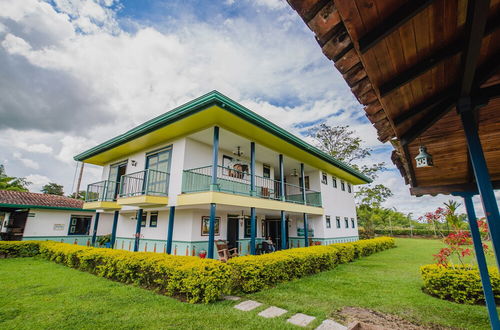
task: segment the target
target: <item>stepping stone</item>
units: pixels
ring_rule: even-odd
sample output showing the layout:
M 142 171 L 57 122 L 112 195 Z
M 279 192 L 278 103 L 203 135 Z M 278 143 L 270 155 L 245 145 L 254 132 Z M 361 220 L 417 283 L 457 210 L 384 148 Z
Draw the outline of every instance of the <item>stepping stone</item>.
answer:
M 226 300 L 233 301 L 237 301 L 241 299 L 240 297 L 236 296 L 226 295 L 228 296 L 224 296 L 223 299 Z
M 288 319 L 287 322 L 291 323 L 295 325 L 305 327 L 315 319 L 315 317 L 300 313 L 297 313 Z
M 270 307 L 260 312 L 258 315 L 263 317 L 266 318 L 272 318 L 280 316 L 288 312 L 286 311 L 288 310 L 283 309 L 273 306 Z
M 242 302 L 235 306 L 233 307 L 235 308 L 242 311 L 250 311 L 262 305 L 261 303 L 252 300 L 249 300 Z
M 347 328 L 347 327 L 334 321 L 330 319 L 327 319 L 323 321 L 320 326 L 317 327 L 316 330 L 346 330 Z

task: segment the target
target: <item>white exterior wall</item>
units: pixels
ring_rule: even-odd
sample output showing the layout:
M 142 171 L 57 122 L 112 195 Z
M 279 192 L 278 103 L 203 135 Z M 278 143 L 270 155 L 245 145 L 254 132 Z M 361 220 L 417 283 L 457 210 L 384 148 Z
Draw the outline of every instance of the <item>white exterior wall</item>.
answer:
M 92 234 L 93 227 L 93 223 L 95 219 L 95 213 L 89 212 L 84 212 L 60 210 L 36 209 L 30 209 L 30 213 L 34 214 L 34 217 L 28 217 L 27 220 L 23 236 L 28 237 L 62 236 L 68 236 L 69 223 L 72 215 L 92 216 L 92 221 L 89 234 Z M 105 226 L 107 220 L 106 218 L 98 224 Z M 61 225 L 59 230 L 55 230 L 54 225 Z

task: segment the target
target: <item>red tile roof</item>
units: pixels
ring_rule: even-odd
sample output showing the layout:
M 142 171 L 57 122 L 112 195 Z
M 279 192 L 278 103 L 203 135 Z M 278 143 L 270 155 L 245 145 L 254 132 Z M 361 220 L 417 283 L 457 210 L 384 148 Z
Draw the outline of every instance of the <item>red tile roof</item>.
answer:
M 0 190 L 0 207 L 3 204 L 9 204 L 31 206 L 38 206 L 56 208 L 72 208 L 81 209 L 83 206 L 83 201 L 63 196 L 54 195 L 38 193 L 12 191 Z

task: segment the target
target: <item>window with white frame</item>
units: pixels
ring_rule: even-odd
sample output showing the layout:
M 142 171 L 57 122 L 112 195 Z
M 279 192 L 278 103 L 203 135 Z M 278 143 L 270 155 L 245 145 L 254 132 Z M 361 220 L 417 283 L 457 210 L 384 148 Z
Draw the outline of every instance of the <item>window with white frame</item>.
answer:
M 351 183 L 350 185 L 348 182 L 347 187 L 348 193 L 351 193 L 352 191 Z
M 325 216 L 326 224 L 326 228 L 331 228 L 331 220 L 330 216 Z
M 149 227 L 157 227 L 158 217 L 158 213 L 157 211 L 155 212 L 151 212 L 150 214 Z
M 341 190 L 344 191 L 345 191 L 345 183 L 342 179 L 341 184 Z
M 338 215 L 336 218 L 336 226 L 337 228 L 341 228 L 340 218 Z
M 355 219 L 353 218 L 351 218 L 351 224 L 352 228 L 355 228 Z
M 349 228 L 349 221 L 348 217 L 346 217 L 344 218 L 345 222 L 345 228 Z
M 332 184 L 334 188 L 337 188 L 337 181 L 336 177 L 332 176 Z

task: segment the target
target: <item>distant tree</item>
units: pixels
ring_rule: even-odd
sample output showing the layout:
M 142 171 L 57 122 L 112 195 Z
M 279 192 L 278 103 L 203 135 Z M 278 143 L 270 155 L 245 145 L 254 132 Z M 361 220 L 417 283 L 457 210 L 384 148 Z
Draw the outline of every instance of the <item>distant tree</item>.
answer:
M 32 183 L 27 181 L 24 177 L 12 177 L 7 175 L 3 164 L 0 164 L 0 190 L 21 191 L 28 191 L 28 186 L 32 184 Z
M 363 160 L 371 155 L 371 149 L 362 146 L 362 139 L 355 135 L 354 131 L 350 130 L 348 126 L 331 126 L 323 123 L 309 130 L 308 135 L 314 139 L 318 148 L 339 160 L 347 163 L 373 180 L 377 178 L 379 172 L 385 169 L 385 163 L 375 163 L 368 165 L 362 165 L 356 164 L 358 161 Z M 392 196 L 392 191 L 381 183 L 376 185 L 366 185 L 360 188 L 355 194 L 358 203 L 366 205 L 372 208 L 379 208 L 386 199 Z
M 49 183 L 43 186 L 41 190 L 42 193 L 47 194 L 57 195 L 62 196 L 64 195 L 63 186 L 52 182 L 49 182 Z
M 77 193 L 79 194 L 73 193 L 70 195 L 68 195 L 68 197 L 76 199 L 85 200 L 86 196 L 86 191 L 84 190 L 82 190 Z

